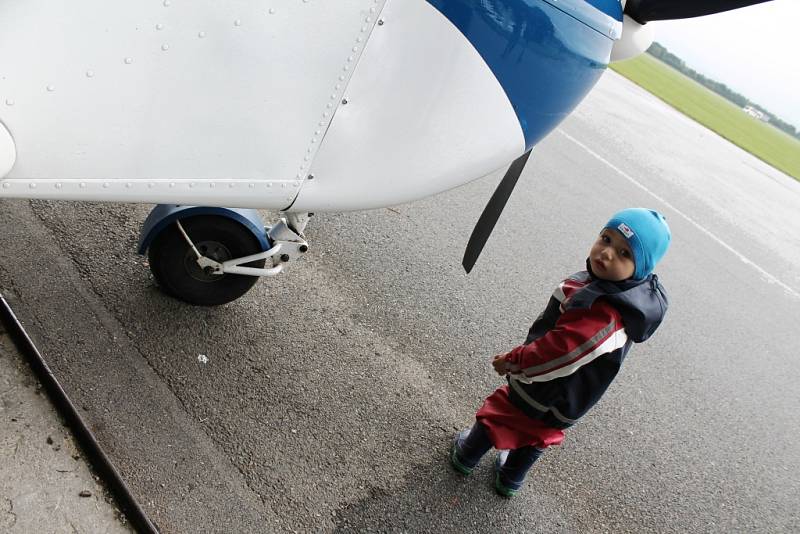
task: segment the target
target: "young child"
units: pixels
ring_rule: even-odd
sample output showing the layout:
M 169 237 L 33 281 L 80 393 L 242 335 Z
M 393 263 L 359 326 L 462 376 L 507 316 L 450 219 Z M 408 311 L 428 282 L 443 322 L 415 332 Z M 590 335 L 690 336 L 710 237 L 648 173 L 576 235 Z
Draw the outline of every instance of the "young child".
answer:
M 547 447 L 561 443 L 565 436 L 563 430 L 575 424 L 601 397 L 617 374 L 632 344 L 642 342 L 650 337 L 661 323 L 668 305 L 666 293 L 652 270 L 668 249 L 672 235 L 663 216 L 656 211 L 640 208 L 619 211 L 605 225 L 589 252 L 586 269 L 569 277 L 558 286 L 545 309 L 534 322 L 524 343 L 507 353 L 494 356 L 492 365 L 498 374 L 507 376 L 508 383 L 489 396 L 477 413 L 474 426 L 455 435 L 450 457 L 452 467 L 466 475 L 470 474 L 483 455 L 493 446 L 500 451 L 495 462 L 495 489 L 501 496 L 512 497 L 521 488 L 527 471 Z

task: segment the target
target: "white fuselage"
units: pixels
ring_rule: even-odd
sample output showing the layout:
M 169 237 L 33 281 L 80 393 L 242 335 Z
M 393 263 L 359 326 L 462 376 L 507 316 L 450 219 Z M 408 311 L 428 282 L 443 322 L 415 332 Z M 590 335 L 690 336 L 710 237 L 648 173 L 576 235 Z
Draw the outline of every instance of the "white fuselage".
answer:
M 425 0 L 371 0 L 235 2 L 204 0 L 160 2 L 85 0 L 78 3 L 0 0 L 0 197 L 185 204 L 313 211 L 373 208 L 415 200 L 458 186 L 503 166 L 525 150 L 523 134 L 514 110 L 498 81 L 466 38 Z

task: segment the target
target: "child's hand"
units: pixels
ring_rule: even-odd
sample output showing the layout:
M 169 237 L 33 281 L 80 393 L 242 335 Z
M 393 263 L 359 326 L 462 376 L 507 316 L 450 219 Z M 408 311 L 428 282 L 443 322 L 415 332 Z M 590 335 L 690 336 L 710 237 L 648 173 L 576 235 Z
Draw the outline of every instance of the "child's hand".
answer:
M 503 376 L 508 373 L 507 367 L 505 359 L 505 354 L 501 354 L 493 357 L 492 361 L 492 365 L 494 369 L 499 375 Z

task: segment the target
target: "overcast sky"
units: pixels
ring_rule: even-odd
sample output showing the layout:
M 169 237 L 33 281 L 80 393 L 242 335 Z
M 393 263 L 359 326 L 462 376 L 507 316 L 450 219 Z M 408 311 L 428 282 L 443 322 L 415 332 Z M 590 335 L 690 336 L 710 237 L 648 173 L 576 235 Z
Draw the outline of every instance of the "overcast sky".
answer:
M 655 39 L 697 71 L 726 85 L 800 129 L 800 0 L 773 0 L 765 3 L 704 17 L 672 21 L 652 22 L 655 33 Z

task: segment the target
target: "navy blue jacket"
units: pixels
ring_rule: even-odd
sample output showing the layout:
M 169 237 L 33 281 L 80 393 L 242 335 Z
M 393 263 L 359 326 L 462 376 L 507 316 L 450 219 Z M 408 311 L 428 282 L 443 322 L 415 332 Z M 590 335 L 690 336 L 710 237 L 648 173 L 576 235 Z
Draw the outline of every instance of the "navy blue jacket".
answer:
M 652 274 L 643 280 L 611 282 L 595 278 L 590 271 L 582 271 L 566 279 L 555 291 L 546 308 L 532 325 L 524 344 L 510 352 L 507 357 L 509 369 L 508 381 L 511 402 L 529 416 L 556 428 L 566 428 L 572 425 L 600 399 L 616 376 L 632 344 L 643 342 L 653 334 L 664 318 L 668 304 L 667 295 L 656 275 Z

